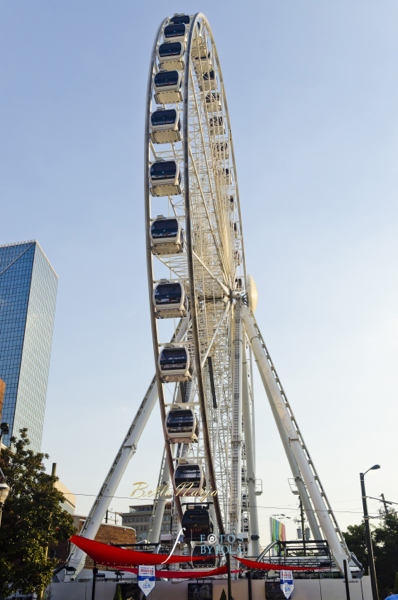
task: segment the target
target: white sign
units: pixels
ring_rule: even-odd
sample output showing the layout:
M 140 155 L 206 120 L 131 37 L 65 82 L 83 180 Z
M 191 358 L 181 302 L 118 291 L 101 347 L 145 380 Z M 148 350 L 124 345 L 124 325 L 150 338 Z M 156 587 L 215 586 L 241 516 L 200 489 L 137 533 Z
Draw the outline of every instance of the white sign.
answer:
M 292 571 L 284 570 L 281 571 L 280 580 L 280 586 L 282 591 L 287 599 L 289 599 L 294 589 L 294 584 Z
M 140 565 L 138 573 L 138 585 L 140 589 L 141 589 L 145 596 L 148 596 L 150 592 L 154 589 L 155 585 L 155 566 L 148 566 Z

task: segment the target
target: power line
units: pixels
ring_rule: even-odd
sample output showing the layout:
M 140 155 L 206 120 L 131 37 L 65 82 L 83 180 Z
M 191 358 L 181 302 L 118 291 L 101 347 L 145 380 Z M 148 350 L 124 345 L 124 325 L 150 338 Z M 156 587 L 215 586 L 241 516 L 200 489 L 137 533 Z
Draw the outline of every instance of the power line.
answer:
M 103 498 L 124 499 L 132 501 L 151 502 L 151 498 L 123 496 L 104 495 Z M 269 510 L 280 510 L 295 511 L 300 510 L 296 507 L 287 506 L 263 506 L 257 505 L 257 508 Z M 356 511 L 350 510 L 338 510 L 334 512 L 349 514 L 362 514 L 361 510 Z M 94 494 L 74 493 L 70 492 L 75 496 L 91 497 L 95 497 L 98 495 Z M 312 512 L 320 512 L 322 511 L 318 511 L 312 510 Z M 370 518 L 378 518 L 380 517 L 374 516 Z M 322 512 L 327 512 L 327 509 L 326 509 Z M 186 499 L 190 499 L 187 496 Z

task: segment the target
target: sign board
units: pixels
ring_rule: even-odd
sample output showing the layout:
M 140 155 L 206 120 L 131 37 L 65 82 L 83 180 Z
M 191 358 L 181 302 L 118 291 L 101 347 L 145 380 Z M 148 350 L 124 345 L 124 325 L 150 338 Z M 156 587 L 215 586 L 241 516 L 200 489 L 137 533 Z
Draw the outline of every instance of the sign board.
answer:
M 286 541 L 286 528 L 284 524 L 276 519 L 270 517 L 270 524 L 271 540 L 272 542 L 277 541 Z M 272 548 L 272 553 L 274 556 L 278 554 L 275 548 Z M 283 549 L 282 552 L 283 555 Z
M 138 572 L 138 585 L 140 589 L 141 589 L 145 596 L 148 596 L 155 586 L 155 566 L 148 566 L 140 565 Z
M 294 589 L 294 586 L 293 575 L 292 571 L 284 570 L 282 570 L 280 576 L 280 587 L 284 594 L 286 599 L 289 599 Z
M 213 600 L 213 587 L 212 583 L 205 583 L 199 582 L 201 583 L 188 583 L 188 600 Z
M 281 589 L 280 584 L 279 577 L 278 580 L 269 581 L 271 580 L 265 580 L 265 595 L 267 600 L 285 600 L 285 596 Z

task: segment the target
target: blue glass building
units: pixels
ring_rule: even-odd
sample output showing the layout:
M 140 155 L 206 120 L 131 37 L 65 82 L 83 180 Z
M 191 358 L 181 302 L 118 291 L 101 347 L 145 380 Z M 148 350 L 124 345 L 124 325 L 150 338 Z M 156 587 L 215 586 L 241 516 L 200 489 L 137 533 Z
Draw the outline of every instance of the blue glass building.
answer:
M 56 274 L 37 241 L 25 242 L 0 246 L 0 377 L 6 384 L 1 421 L 10 424 L 10 435 L 17 436 L 21 427 L 27 427 L 32 449 L 37 452 L 41 450 L 41 445 L 45 408 L 58 279 Z M 9 436 L 4 436 L 3 443 L 9 445 Z

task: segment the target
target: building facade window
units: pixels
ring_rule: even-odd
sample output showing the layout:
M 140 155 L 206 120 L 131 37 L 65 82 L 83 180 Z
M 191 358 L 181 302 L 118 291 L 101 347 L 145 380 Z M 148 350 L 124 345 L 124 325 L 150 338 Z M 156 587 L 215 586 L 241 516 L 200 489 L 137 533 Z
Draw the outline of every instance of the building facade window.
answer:
M 3 443 L 8 445 L 11 434 L 17 436 L 21 427 L 27 427 L 32 450 L 40 452 L 44 418 L 53 329 L 58 278 L 38 243 L 33 241 L 23 243 L 0 246 L 0 378 L 6 383 L 2 416 L 2 421 L 10 424 L 10 434 L 3 437 Z

